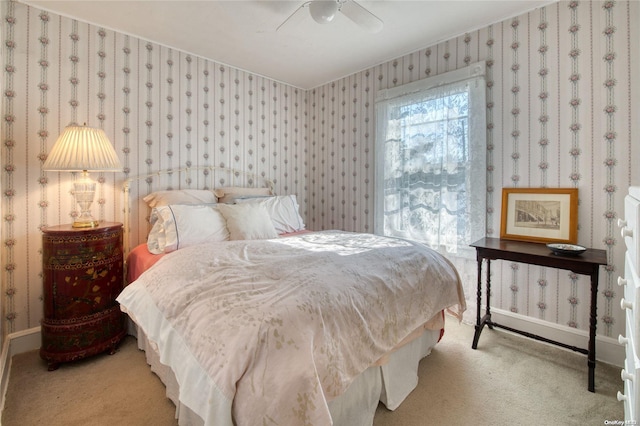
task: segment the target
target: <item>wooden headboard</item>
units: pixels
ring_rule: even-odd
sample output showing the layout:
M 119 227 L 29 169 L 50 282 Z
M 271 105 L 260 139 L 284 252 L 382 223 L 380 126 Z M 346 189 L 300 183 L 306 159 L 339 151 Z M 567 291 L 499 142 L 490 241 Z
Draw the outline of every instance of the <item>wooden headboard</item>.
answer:
M 131 232 L 133 212 L 139 212 L 138 219 L 144 211 L 144 221 L 136 220 L 134 224 L 136 231 L 134 244 L 138 244 L 140 236 L 149 232 L 149 209 L 141 198 L 155 191 L 179 189 L 208 189 L 213 190 L 217 188 L 233 186 L 250 187 L 268 187 L 273 193 L 274 183 L 270 179 L 255 173 L 231 168 L 212 166 L 192 166 L 194 167 L 176 168 L 161 170 L 155 172 L 128 177 L 123 184 L 124 202 L 123 200 L 124 230 L 123 245 L 125 256 L 129 253 L 132 245 L 132 236 Z M 137 229 L 146 222 L 144 234 Z M 132 197 L 136 201 L 132 206 Z

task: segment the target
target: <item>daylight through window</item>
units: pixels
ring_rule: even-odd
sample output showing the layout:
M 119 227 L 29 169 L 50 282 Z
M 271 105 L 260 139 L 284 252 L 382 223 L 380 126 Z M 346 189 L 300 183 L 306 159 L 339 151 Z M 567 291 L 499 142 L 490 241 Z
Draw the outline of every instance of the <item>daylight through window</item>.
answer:
M 474 66 L 381 92 L 376 105 L 378 128 L 376 142 L 376 232 L 385 235 L 397 236 L 419 241 L 445 252 L 463 255 L 469 252 L 468 244 L 485 235 L 486 147 L 485 83 L 482 75 L 469 76 Z M 483 66 L 476 65 L 476 69 L 484 70 Z

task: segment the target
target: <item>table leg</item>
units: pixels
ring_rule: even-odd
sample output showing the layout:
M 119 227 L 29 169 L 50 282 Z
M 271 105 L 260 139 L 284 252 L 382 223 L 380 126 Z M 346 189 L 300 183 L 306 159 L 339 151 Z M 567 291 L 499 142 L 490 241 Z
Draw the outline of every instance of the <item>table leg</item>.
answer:
M 480 324 L 481 320 L 481 311 L 482 289 L 482 259 L 478 257 L 477 262 L 477 313 L 476 318 L 477 316 L 476 326 Z
M 482 258 L 477 258 L 478 268 L 477 295 L 477 319 L 475 329 L 474 337 L 472 345 L 472 349 L 477 349 L 479 338 L 483 328 L 486 324 L 489 328 L 493 328 L 491 324 L 490 301 L 490 259 L 487 259 L 487 297 L 486 311 L 485 315 L 481 318 L 481 313 L 482 275 Z
M 491 322 L 490 302 L 491 290 L 491 260 L 487 258 L 487 273 L 486 296 L 486 313 L 484 319 L 483 317 L 483 322 L 486 323 L 490 330 L 494 328 Z
M 588 390 L 591 392 L 595 392 L 595 376 L 596 354 L 596 337 L 597 315 L 597 298 L 599 274 L 599 268 L 595 267 L 591 274 L 591 296 L 590 319 L 588 353 Z

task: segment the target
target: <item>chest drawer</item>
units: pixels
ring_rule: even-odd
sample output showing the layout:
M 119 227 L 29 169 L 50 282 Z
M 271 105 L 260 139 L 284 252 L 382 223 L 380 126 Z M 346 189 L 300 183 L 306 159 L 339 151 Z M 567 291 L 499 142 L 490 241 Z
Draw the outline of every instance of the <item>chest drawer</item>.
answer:
M 48 232 L 43 235 L 43 248 L 44 314 L 45 318 L 62 320 L 97 313 L 116 305 L 115 299 L 122 289 L 123 275 L 122 227 L 104 227 L 83 232 Z
M 619 342 L 625 346 L 625 352 L 626 356 L 624 369 L 621 370 L 621 378 L 624 383 L 624 393 L 618 392 L 617 399 L 623 401 L 625 406 L 625 420 L 635 420 L 637 415 L 637 410 L 640 405 L 640 383 L 638 383 L 640 379 L 640 360 L 635 349 L 636 345 L 637 335 L 627 332 L 627 336 L 619 336 Z M 629 330 L 632 326 L 632 319 L 628 314 L 626 317 L 626 329 Z
M 640 232 L 639 228 L 640 220 L 640 199 L 635 197 L 635 192 L 630 192 L 630 195 L 625 196 L 625 203 L 624 218 L 619 223 L 621 226 L 621 231 L 627 250 L 631 257 L 632 263 L 636 271 L 640 270 Z M 633 187 L 630 189 L 639 188 L 637 187 Z
M 621 372 L 621 377 L 624 382 L 624 394 L 618 393 L 618 399 L 623 401 L 625 406 L 625 421 L 631 421 L 636 419 L 637 414 L 636 410 L 640 401 L 640 394 L 638 391 L 638 386 L 636 382 L 639 377 L 639 369 L 632 366 L 629 357 L 625 362 L 625 367 Z
M 640 328 L 640 289 L 638 289 L 640 282 L 637 272 L 632 263 L 629 253 L 627 252 L 625 256 L 625 271 L 624 278 L 619 278 L 618 283 L 624 287 L 624 295 L 620 303 L 621 308 L 626 312 L 625 316 L 630 320 L 629 324 L 630 328 L 627 329 L 628 333 L 636 336 Z M 640 353 L 640 339 L 635 338 L 635 349 L 636 353 Z

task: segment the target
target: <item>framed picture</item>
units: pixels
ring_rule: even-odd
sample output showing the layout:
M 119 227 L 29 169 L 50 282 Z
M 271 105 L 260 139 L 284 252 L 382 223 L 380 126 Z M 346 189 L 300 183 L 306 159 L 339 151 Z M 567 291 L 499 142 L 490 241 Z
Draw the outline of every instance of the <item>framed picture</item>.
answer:
M 578 188 L 503 188 L 502 195 L 502 209 L 500 238 L 505 239 L 547 243 L 554 242 L 575 244 L 577 240 L 578 210 Z

